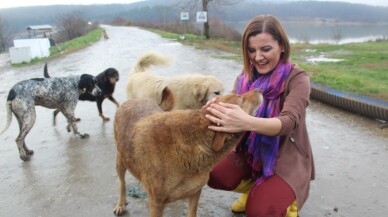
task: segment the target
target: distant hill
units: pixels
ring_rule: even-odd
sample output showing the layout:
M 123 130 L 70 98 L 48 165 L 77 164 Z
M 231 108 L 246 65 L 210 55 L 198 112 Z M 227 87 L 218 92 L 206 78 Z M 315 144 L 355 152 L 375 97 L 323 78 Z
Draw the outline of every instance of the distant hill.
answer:
M 318 19 L 316 18 L 349 22 L 388 22 L 388 7 L 378 7 L 366 5 L 340 2 L 305 1 L 290 1 L 284 0 L 284 3 L 271 3 L 267 2 L 257 3 L 252 2 L 230 6 L 225 7 L 225 12 L 222 18 L 226 20 L 234 20 L 249 19 L 253 16 L 259 14 L 271 14 L 276 16 L 281 19 Z
M 388 7 L 377 7 L 359 4 L 354 4 L 339 2 L 299 1 L 278 0 L 274 3 L 267 1 L 246 0 L 231 6 L 225 6 L 209 9 L 209 17 L 216 17 L 225 21 L 245 21 L 259 14 L 272 14 L 283 20 L 291 19 L 298 20 L 303 19 L 308 20 L 315 19 L 332 20 L 348 22 L 388 22 Z M 76 11 L 81 11 L 86 19 L 92 21 L 98 21 L 105 23 L 117 18 L 124 18 L 137 21 L 142 20 L 164 22 L 179 21 L 181 8 L 180 10 L 175 4 L 176 0 L 150 0 L 129 4 L 88 5 L 63 5 L 41 6 L 0 9 L 0 16 L 4 17 L 12 26 L 17 33 L 25 30 L 27 26 L 32 25 L 49 24 L 55 26 L 58 15 Z M 189 14 L 193 18 L 197 9 L 193 9 Z

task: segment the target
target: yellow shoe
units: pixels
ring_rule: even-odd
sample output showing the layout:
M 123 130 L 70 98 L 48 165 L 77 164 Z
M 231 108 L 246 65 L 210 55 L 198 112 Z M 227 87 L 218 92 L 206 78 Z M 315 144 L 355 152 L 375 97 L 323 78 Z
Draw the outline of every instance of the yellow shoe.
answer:
M 242 193 L 240 197 L 233 203 L 231 207 L 231 211 L 237 213 L 241 213 L 245 212 L 245 208 L 248 196 L 248 193 Z
M 236 189 L 232 191 L 242 193 L 240 197 L 232 204 L 231 208 L 232 212 L 238 213 L 242 213 L 245 212 L 245 208 L 248 197 L 249 192 L 253 184 L 254 183 L 250 180 L 242 180 Z M 298 214 L 297 203 L 295 199 L 292 204 L 287 208 L 287 212 L 286 217 L 298 217 Z
M 292 204 L 287 208 L 287 213 L 286 217 L 298 217 L 298 213 L 296 200 L 294 200 Z
M 236 189 L 232 190 L 235 192 L 242 193 L 240 197 L 232 204 L 231 208 L 232 212 L 238 213 L 242 213 L 245 212 L 245 208 L 249 192 L 253 184 L 254 183 L 250 180 L 242 180 Z

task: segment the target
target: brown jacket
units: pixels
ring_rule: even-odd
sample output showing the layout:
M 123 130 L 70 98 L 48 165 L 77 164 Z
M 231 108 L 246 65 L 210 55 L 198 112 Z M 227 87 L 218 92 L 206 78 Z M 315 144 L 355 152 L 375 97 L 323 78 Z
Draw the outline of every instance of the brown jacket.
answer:
M 275 173 L 281 177 L 291 186 L 295 194 L 299 211 L 301 209 L 308 197 L 310 186 L 310 181 L 315 179 L 315 172 L 313 156 L 307 129 L 306 124 L 306 109 L 309 104 L 310 88 L 310 82 L 308 74 L 296 66 L 294 66 L 286 81 L 285 87 L 285 91 L 281 97 L 281 112 L 278 118 L 280 119 L 282 126 L 279 134 L 281 137 L 279 148 L 278 157 L 276 164 Z
M 310 88 L 310 81 L 307 73 L 294 65 L 290 74 L 286 80 L 285 87 L 285 91 L 281 97 L 281 112 L 278 118 L 279 118 L 282 124 L 282 128 L 278 134 L 280 138 L 278 157 L 276 164 L 275 173 L 284 179 L 292 188 L 296 196 L 298 211 L 302 208 L 309 195 L 310 181 L 315 178 L 315 173 L 313 157 L 310 143 L 306 125 L 306 109 L 309 104 Z M 236 93 L 237 78 L 234 85 L 233 93 Z

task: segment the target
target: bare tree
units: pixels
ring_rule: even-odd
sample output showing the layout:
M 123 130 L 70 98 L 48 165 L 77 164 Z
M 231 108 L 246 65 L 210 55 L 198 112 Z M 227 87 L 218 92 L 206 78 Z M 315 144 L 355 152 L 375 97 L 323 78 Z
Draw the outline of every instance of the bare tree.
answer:
M 209 8 L 212 7 L 217 7 L 223 5 L 230 5 L 242 2 L 242 0 L 181 0 L 177 5 L 178 7 L 192 9 L 198 8 L 199 3 L 202 8 L 202 11 L 206 11 L 207 13 L 207 22 L 204 22 L 203 26 L 204 30 L 204 34 L 207 40 L 208 39 L 210 38 L 209 13 Z
M 336 43 L 336 44 L 340 44 L 339 43 L 342 39 L 342 34 L 338 25 L 336 23 L 332 30 L 332 34 L 333 38 Z
M 9 46 L 10 42 L 12 38 L 12 34 L 13 34 L 11 30 L 11 26 L 5 18 L 1 15 L 0 16 L 0 52 L 6 51 Z
M 63 39 L 59 41 L 66 40 L 70 40 L 79 37 L 83 35 L 89 31 L 88 24 L 89 23 L 85 20 L 80 11 L 75 11 L 66 14 L 62 14 L 58 16 L 57 21 L 57 25 L 59 29 L 59 31 Z
M 298 36 L 300 37 L 297 37 L 299 43 L 300 42 L 305 44 L 309 44 L 310 43 L 310 39 L 309 35 L 305 34 L 306 33 L 302 33 Z

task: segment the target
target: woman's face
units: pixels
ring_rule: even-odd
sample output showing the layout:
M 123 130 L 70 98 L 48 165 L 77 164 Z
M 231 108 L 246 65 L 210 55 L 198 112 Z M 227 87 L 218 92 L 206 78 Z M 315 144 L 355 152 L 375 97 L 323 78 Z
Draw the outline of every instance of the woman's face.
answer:
M 277 65 L 281 57 L 282 49 L 279 45 L 277 41 L 273 39 L 272 35 L 265 33 L 261 33 L 254 36 L 250 36 L 248 39 L 248 49 L 247 49 L 249 57 L 252 63 L 259 73 L 260 74 L 266 74 L 272 71 Z

